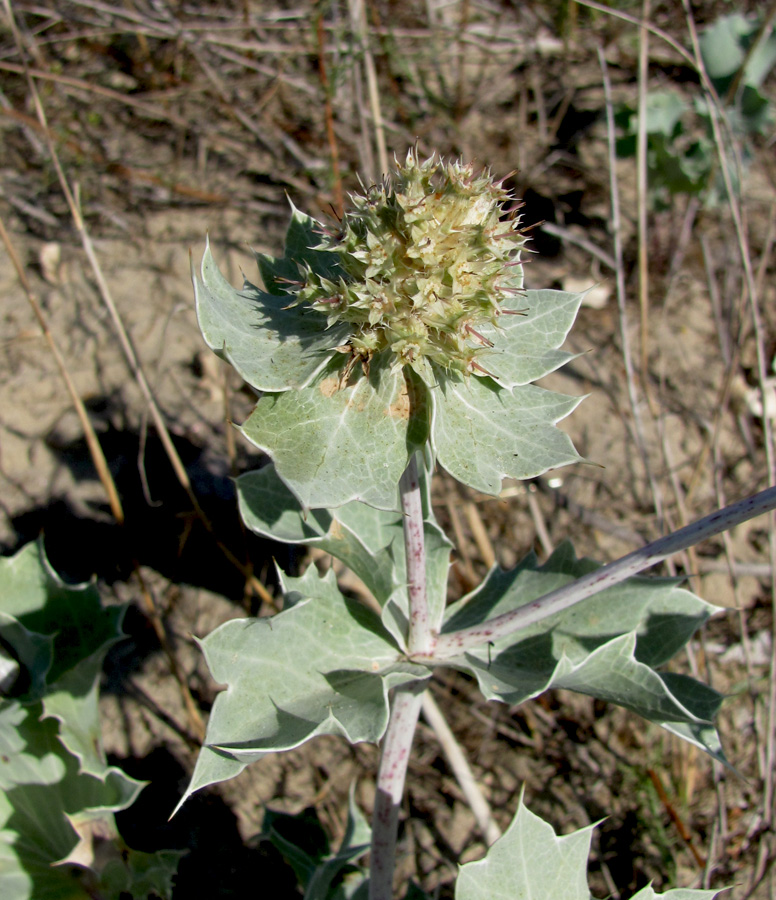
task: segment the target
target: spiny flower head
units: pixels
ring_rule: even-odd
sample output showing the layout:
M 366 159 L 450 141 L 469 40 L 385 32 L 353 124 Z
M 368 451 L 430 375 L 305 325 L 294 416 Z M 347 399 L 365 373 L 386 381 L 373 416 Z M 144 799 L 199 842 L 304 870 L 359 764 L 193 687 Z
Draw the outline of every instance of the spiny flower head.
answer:
M 389 352 L 394 370 L 408 365 L 420 371 L 428 360 L 448 372 L 488 374 L 476 359 L 480 352 L 493 344 L 479 332 L 484 323 L 495 324 L 504 311 L 500 303 L 505 294 L 517 294 L 523 285 L 519 251 L 525 240 L 515 217 L 505 218 L 504 205 L 514 198 L 486 172 L 477 172 L 472 164 L 446 163 L 435 155 L 421 162 L 412 149 L 393 175 L 352 198 L 353 208 L 344 215 L 338 234 L 327 234 L 318 248 L 338 255 L 338 279 L 327 278 L 309 268 L 295 301 L 326 315 L 328 326 L 347 323 L 351 328 L 347 341 L 336 349 L 350 355 L 347 372 L 360 360 L 366 371 L 374 354 Z
M 526 238 L 506 205 L 513 199 L 502 184 L 469 164 L 444 162 L 435 155 L 422 162 L 413 150 L 388 178 L 356 195 L 336 234 L 295 208 L 292 213 L 282 257 L 255 254 L 264 288 L 245 282 L 239 291 L 222 276 L 208 246 L 194 282 L 200 326 L 210 348 L 230 362 L 262 396 L 241 432 L 272 459 L 277 474 L 305 508 L 334 508 L 355 500 L 383 509 L 397 510 L 397 485 L 413 454 L 420 451 L 465 484 L 483 492 L 498 493 L 504 477 L 527 478 L 580 459 L 569 439 L 555 425 L 575 408 L 580 399 L 555 394 L 532 384 L 574 357 L 561 348 L 583 296 L 548 290 L 523 290 L 520 250 Z

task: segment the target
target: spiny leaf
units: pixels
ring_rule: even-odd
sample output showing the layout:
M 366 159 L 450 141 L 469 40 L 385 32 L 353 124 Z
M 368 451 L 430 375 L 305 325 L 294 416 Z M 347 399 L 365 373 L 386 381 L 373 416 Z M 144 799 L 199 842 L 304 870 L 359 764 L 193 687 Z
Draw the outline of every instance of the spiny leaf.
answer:
M 455 890 L 455 900 L 592 900 L 588 886 L 586 870 L 593 825 L 563 836 L 557 836 L 552 826 L 526 809 L 521 798 L 514 818 L 508 830 L 489 849 L 484 859 L 464 865 L 460 868 Z M 711 900 L 720 892 L 697 890 L 670 890 L 663 894 L 656 894 L 650 886 L 638 892 L 632 900 L 654 900 L 659 897 L 668 900 Z
M 364 583 L 384 609 L 382 621 L 397 641 L 402 644 L 406 639 L 408 601 L 406 587 L 406 568 L 402 516 L 396 512 L 380 510 L 357 501 L 330 510 L 312 509 L 305 512 L 271 465 L 243 475 L 236 481 L 241 516 L 248 527 L 257 533 L 275 540 L 312 546 L 332 554 L 346 564 Z M 427 568 L 427 596 L 432 621 L 438 621 L 445 603 L 451 544 L 435 521 L 431 507 L 427 504 L 425 528 Z
M 185 797 L 206 785 L 233 777 L 251 762 L 270 752 L 293 748 L 319 734 L 339 734 L 353 742 L 379 740 L 386 726 L 388 713 L 387 691 L 393 686 L 427 676 L 426 668 L 408 663 L 376 616 L 359 604 L 342 596 L 332 572 L 320 579 L 312 566 L 301 578 L 284 578 L 284 588 L 291 596 L 292 606 L 272 618 L 233 620 L 219 627 L 201 643 L 214 680 L 228 686 L 216 699 L 208 727 L 206 739 Z
M 303 387 L 325 365 L 347 332 L 341 328 L 326 330 L 324 316 L 297 306 L 289 306 L 288 295 L 273 296 L 246 282 L 242 290 L 234 289 L 221 273 L 211 253 L 208 242 L 202 262 L 200 275 L 193 274 L 198 319 L 201 331 L 209 347 L 234 367 L 246 381 L 258 390 L 280 392 Z
M 322 225 L 296 208 L 292 203 L 292 216 L 287 230 L 283 257 L 276 258 L 266 254 L 254 254 L 267 292 L 281 296 L 292 294 L 289 282 L 299 281 L 304 278 L 304 268 L 308 267 L 319 276 L 332 280 L 339 276 L 339 259 L 337 254 L 329 251 L 318 249 L 323 236 Z
M 0 880 L 3 886 L 3 900 L 43 900 L 57 898 L 85 900 L 92 896 L 67 868 L 54 865 L 70 856 L 80 839 L 67 818 L 84 810 L 93 810 L 103 822 L 103 830 L 115 836 L 112 813 L 131 805 L 143 785 L 114 767 L 104 767 L 101 778 L 79 771 L 79 760 L 66 750 L 60 738 L 58 723 L 52 718 L 41 719 L 43 712 L 40 703 L 23 708 L 18 702 L 0 702 L 0 861 Z
M 412 402 L 405 379 L 392 374 L 387 360 L 372 366 L 369 376 L 361 375 L 353 385 L 341 386 L 339 365 L 335 361 L 316 377 L 309 386 L 301 390 L 265 396 L 242 428 L 243 435 L 273 458 L 277 472 L 305 508 L 331 508 L 356 500 L 385 509 L 397 509 L 397 485 L 411 454 L 426 436 L 414 436 L 410 421 Z
M 103 607 L 96 586 L 91 583 L 76 585 L 65 584 L 51 568 L 40 545 L 29 544 L 12 557 L 0 559 L 0 613 L 18 623 L 15 628 L 3 627 L 1 631 L 24 664 L 30 687 L 20 699 L 43 699 L 44 714 L 60 720 L 60 740 L 80 759 L 82 771 L 101 776 L 105 769 L 105 759 L 102 753 L 97 699 L 99 676 L 105 654 L 111 645 L 120 639 L 124 607 Z M 39 651 L 31 655 L 34 645 Z
M 637 577 L 593 596 L 561 612 L 450 663 L 475 675 L 485 696 L 515 705 L 552 687 L 570 689 L 622 705 L 694 743 L 718 759 L 725 761 L 713 722 L 723 697 L 690 678 L 657 672 L 652 666 L 660 665 L 676 653 L 709 616 L 714 608 L 679 586 L 675 579 Z M 443 631 L 449 632 L 474 625 L 521 607 L 597 568 L 597 563 L 576 559 L 570 544 L 562 544 L 542 567 L 532 554 L 510 572 L 493 570 L 477 592 L 450 607 Z
M 501 304 L 504 310 L 525 310 L 525 315 L 504 314 L 498 318 L 498 327 L 489 323 L 480 328 L 481 335 L 494 343 L 493 349 L 483 351 L 479 360 L 502 387 L 507 388 L 528 384 L 541 378 L 573 359 L 575 355 L 558 349 L 564 342 L 576 318 L 584 294 L 549 290 L 531 290 L 515 296 L 510 303 Z
M 516 387 L 511 391 L 499 388 L 489 379 L 471 377 L 465 381 L 448 380 L 440 385 L 439 392 L 431 392 L 433 404 L 432 444 L 439 463 L 456 479 L 474 488 L 490 494 L 499 494 L 504 477 L 524 479 L 540 475 L 549 469 L 581 461 L 569 437 L 554 426 L 573 411 L 582 398 L 568 397 L 530 385 Z

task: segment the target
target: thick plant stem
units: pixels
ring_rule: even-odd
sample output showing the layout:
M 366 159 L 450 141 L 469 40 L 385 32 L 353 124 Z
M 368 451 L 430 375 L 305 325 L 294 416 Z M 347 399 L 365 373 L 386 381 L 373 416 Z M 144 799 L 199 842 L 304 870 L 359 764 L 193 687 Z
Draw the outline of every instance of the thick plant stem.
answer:
M 398 687 L 393 694 L 390 719 L 383 741 L 377 780 L 372 823 L 372 836 L 369 893 L 369 900 L 392 900 L 392 888 L 396 846 L 399 808 L 401 804 L 410 751 L 421 706 L 422 696 L 428 684 L 428 679 Z
M 686 526 L 533 601 L 478 625 L 439 636 L 433 656 L 427 662 L 439 662 L 453 658 L 482 645 L 507 637 L 558 612 L 562 611 L 599 592 L 615 585 L 678 552 L 729 529 L 760 514 L 776 509 L 776 485 L 715 512 Z M 426 661 L 418 654 L 419 661 Z
M 409 603 L 409 630 L 407 645 L 409 654 L 427 654 L 433 651 L 434 637 L 430 617 L 427 597 L 424 519 L 417 461 L 417 454 L 413 454 L 400 481 L 400 495 L 404 520 L 403 524 Z
M 398 687 L 392 695 L 390 719 L 383 740 L 377 780 L 372 826 L 372 843 L 369 896 L 370 900 L 391 900 L 399 812 L 411 747 L 421 706 L 421 699 L 428 683 L 426 679 Z M 410 653 L 428 653 L 433 651 L 434 636 L 430 619 L 427 595 L 424 520 L 417 456 L 413 453 L 400 481 L 400 486 L 409 606 L 409 623 L 407 646 Z

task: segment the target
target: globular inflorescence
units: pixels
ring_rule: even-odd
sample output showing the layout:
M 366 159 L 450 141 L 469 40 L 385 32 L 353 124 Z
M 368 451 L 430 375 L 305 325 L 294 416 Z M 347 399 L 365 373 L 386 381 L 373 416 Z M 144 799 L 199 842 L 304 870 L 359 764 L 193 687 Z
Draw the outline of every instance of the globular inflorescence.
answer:
M 501 308 L 503 299 L 522 290 L 520 251 L 525 239 L 514 212 L 520 205 L 507 212 L 506 205 L 514 199 L 501 181 L 494 181 L 488 172 L 478 172 L 472 164 L 446 163 L 435 155 L 422 162 L 412 150 L 391 176 L 352 198 L 353 208 L 344 215 L 338 233 L 325 233 L 318 248 L 338 255 L 338 277 L 329 278 L 307 269 L 304 283 L 296 292 L 296 303 L 307 305 L 326 315 L 328 325 L 348 323 L 352 328 L 346 342 L 335 348 L 348 356 L 346 375 L 360 362 L 366 372 L 375 354 L 389 353 L 394 371 L 408 365 L 421 372 L 427 361 L 448 372 L 489 374 L 476 357 L 493 344 L 481 332 L 484 322 L 497 326 L 500 315 L 516 311 Z

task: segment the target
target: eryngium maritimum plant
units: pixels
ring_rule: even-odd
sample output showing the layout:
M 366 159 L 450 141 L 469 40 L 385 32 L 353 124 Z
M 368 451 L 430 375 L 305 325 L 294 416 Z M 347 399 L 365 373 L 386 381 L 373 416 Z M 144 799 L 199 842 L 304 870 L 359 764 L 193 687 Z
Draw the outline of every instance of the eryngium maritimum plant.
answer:
M 434 156 L 421 162 L 412 150 L 391 177 L 355 196 L 336 233 L 294 209 L 283 259 L 256 254 L 265 291 L 246 281 L 239 292 L 226 283 L 207 248 L 200 276 L 194 278 L 200 324 L 209 346 L 230 362 L 264 396 L 243 427 L 244 435 L 273 459 L 277 472 L 306 508 L 333 507 L 358 499 L 383 509 L 397 507 L 397 484 L 413 451 L 424 448 L 457 479 L 487 493 L 498 493 L 504 477 L 527 478 L 580 459 L 567 436 L 554 426 L 580 402 L 530 384 L 568 361 L 570 354 L 559 350 L 574 320 L 582 296 L 559 291 L 524 291 L 520 251 L 525 239 L 515 218 L 504 208 L 513 198 L 492 176 L 462 163 L 446 163 Z

